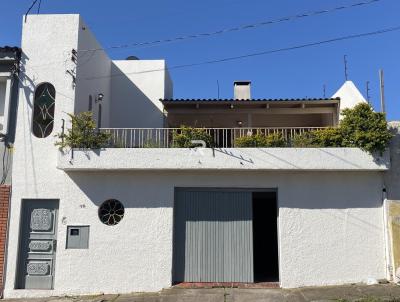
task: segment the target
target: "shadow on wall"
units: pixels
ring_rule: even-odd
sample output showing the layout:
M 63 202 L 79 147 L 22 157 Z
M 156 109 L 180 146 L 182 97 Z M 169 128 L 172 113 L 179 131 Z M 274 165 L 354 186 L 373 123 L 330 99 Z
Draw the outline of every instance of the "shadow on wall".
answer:
M 163 127 L 163 113 L 133 82 L 128 76 L 124 73 L 112 62 L 112 71 L 111 88 L 112 98 L 110 127 L 115 128 L 154 128 Z M 154 86 L 161 85 L 163 85 L 164 82 L 160 83 L 154 82 L 154 84 L 149 80 L 146 81 Z M 143 74 L 142 77 L 150 77 L 153 73 Z M 161 86 L 160 90 L 165 88 L 162 86 Z
M 31 163 L 32 171 L 31 169 L 33 179 L 29 180 L 27 179 L 28 175 L 28 171 L 25 171 L 25 183 L 33 182 L 35 188 L 37 188 L 37 180 L 35 166 L 35 161 L 33 149 L 32 136 L 33 136 L 31 130 L 32 125 L 33 101 L 33 96 L 37 85 L 35 75 L 29 77 L 26 73 L 25 67 L 28 63 L 29 59 L 25 52 L 22 52 L 20 64 L 21 68 L 18 78 L 19 85 L 18 100 L 17 104 L 15 107 L 15 124 L 12 125 L 16 131 L 18 108 L 20 106 L 22 106 L 22 116 L 21 123 L 23 127 L 23 138 L 27 147 L 19 151 L 24 153 L 23 159 L 25 160 L 24 169 L 27 169 L 28 165 L 27 162 L 30 161 Z M 23 97 L 23 101 L 19 101 L 21 97 Z M 19 94 L 21 93 L 25 94 L 22 96 Z M 28 121 L 28 129 L 27 125 L 26 120 Z M 13 141 L 15 138 L 14 134 Z M 28 148 L 29 145 L 30 151 Z
M 85 195 L 90 202 L 98 206 L 107 199 L 118 199 L 127 207 L 144 208 L 173 207 L 174 187 L 228 188 L 243 189 L 277 189 L 279 207 L 284 208 L 318 210 L 331 209 L 378 208 L 382 206 L 381 172 L 364 173 L 356 172 L 308 172 L 304 173 L 288 172 L 259 172 L 242 172 L 238 174 L 227 171 L 215 173 L 196 171 L 196 173 L 182 172 L 147 172 L 141 171 L 139 172 L 71 172 L 67 175 Z
M 400 122 L 390 122 L 389 124 L 391 131 L 394 136 L 391 142 L 390 147 L 390 158 L 391 166 L 389 171 L 385 173 L 385 183 L 387 191 L 388 199 L 393 200 L 400 200 Z
M 137 177 L 139 174 L 135 174 L 136 177 L 130 177 L 129 173 L 95 173 L 75 172 L 68 175 L 78 188 L 85 194 L 89 201 L 98 206 L 108 199 L 116 199 L 122 202 L 125 208 L 173 208 L 173 201 L 170 196 L 174 195 L 174 187 L 168 188 L 158 189 L 162 182 L 153 181 L 150 174 Z M 166 190 L 171 191 L 166 194 Z

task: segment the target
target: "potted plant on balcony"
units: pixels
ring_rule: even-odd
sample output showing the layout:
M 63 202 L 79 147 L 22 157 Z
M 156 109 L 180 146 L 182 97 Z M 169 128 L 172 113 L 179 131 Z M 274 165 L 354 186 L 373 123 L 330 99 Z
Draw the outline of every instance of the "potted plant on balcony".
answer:
M 65 132 L 59 133 L 55 135 L 60 139 L 54 144 L 61 149 L 63 149 L 67 147 L 71 148 L 90 149 L 97 149 L 107 147 L 109 143 L 110 138 L 110 134 L 99 131 L 96 127 L 96 123 L 93 119 L 92 112 L 82 112 L 76 115 L 68 114 L 71 120 L 70 120 L 72 127 Z
M 294 136 L 291 142 L 291 146 L 299 148 L 310 147 L 343 147 L 343 136 L 339 128 L 328 128 L 326 129 L 322 129 L 305 132 Z
M 266 135 L 262 134 L 248 135 L 240 137 L 235 140 L 235 146 L 240 148 L 265 147 L 286 147 L 287 143 L 285 139 L 282 134 L 283 133 L 277 132 L 279 133 L 273 133 Z
M 178 129 L 173 131 L 172 136 L 172 147 L 177 148 L 192 148 L 198 146 L 194 144 L 193 145 L 193 141 L 198 141 L 200 140 L 205 142 L 207 147 L 213 147 L 213 143 L 212 136 L 208 133 L 207 133 L 205 129 L 188 127 L 186 126 L 182 126 Z

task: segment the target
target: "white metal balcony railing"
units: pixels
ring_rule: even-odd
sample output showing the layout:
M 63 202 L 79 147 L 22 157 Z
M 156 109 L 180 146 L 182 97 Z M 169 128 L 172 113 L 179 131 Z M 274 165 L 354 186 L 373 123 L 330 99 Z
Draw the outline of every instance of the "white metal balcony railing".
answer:
M 110 147 L 115 148 L 171 148 L 175 146 L 174 141 L 175 134 L 179 134 L 182 130 L 181 128 L 101 128 L 100 131 L 112 134 L 111 135 L 110 142 Z M 204 131 L 210 135 L 212 140 L 212 147 L 221 148 L 234 148 L 237 137 L 238 138 L 254 134 L 258 134 L 267 135 L 275 133 L 280 133 L 285 140 L 290 144 L 295 135 L 314 130 L 323 129 L 327 127 L 297 127 L 283 128 L 277 127 L 275 128 L 197 128 Z

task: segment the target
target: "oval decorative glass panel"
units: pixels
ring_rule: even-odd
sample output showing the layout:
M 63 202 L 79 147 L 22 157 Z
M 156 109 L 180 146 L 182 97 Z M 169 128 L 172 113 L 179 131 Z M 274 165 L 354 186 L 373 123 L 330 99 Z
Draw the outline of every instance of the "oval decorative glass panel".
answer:
M 36 89 L 34 98 L 33 119 L 32 131 L 35 136 L 39 138 L 44 138 L 50 135 L 53 129 L 54 123 L 55 99 L 56 93 L 55 89 L 53 85 L 49 83 L 41 83 Z
M 124 208 L 123 204 L 119 201 L 114 199 L 110 199 L 103 202 L 98 211 L 99 218 L 101 221 L 103 223 L 110 226 L 116 225 L 121 221 L 124 216 Z

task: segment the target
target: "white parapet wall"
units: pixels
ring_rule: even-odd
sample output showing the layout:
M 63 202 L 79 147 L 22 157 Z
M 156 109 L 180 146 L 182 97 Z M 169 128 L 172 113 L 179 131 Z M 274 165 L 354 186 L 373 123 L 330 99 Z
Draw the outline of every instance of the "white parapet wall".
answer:
M 191 149 L 187 148 L 133 148 L 129 149 L 121 148 L 109 148 L 98 150 L 71 150 L 59 153 L 58 164 L 59 169 L 67 171 L 125 170 L 250 170 L 267 171 L 271 170 L 294 171 L 386 171 L 389 167 L 389 158 L 387 152 L 380 156 L 373 156 L 357 148 L 233 148 L 225 149 L 195 148 Z

